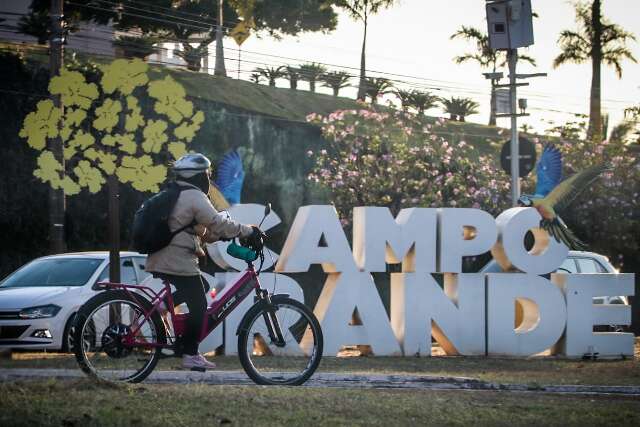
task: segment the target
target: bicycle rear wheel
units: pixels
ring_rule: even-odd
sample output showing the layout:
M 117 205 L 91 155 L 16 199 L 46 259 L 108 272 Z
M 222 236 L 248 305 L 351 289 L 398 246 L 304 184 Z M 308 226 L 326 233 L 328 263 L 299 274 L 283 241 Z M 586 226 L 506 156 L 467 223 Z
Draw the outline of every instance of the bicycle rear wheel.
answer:
M 238 349 L 240 361 L 247 375 L 255 382 L 262 385 L 300 385 L 310 378 L 317 368 L 321 360 L 323 344 L 323 337 L 319 323 L 311 310 L 302 303 L 284 296 L 273 296 L 271 306 L 260 303 L 253 306 L 246 314 L 241 324 L 238 339 Z M 283 342 L 278 344 L 270 338 L 265 320 L 271 316 L 275 317 L 282 333 Z
M 145 298 L 138 296 L 134 299 L 124 291 L 116 290 L 98 294 L 81 307 L 76 317 L 74 342 L 83 344 L 75 346 L 76 359 L 83 371 L 89 375 L 108 381 L 139 382 L 143 380 L 152 372 L 160 356 L 161 348 L 166 342 L 166 331 L 159 315 L 156 311 L 148 320 L 144 321 L 144 312 L 151 310 L 151 305 Z M 123 341 L 139 326 L 139 330 L 135 335 L 136 345 L 128 345 Z

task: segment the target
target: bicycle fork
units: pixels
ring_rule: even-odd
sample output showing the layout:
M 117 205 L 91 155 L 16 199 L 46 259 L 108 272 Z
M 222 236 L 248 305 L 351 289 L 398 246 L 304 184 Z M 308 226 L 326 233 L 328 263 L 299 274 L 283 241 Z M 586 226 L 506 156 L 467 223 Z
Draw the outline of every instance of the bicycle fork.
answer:
M 278 347 L 283 347 L 286 345 L 278 319 L 276 314 L 276 310 L 271 300 L 270 296 L 266 290 L 259 290 L 259 298 L 263 300 L 266 305 L 266 308 L 263 312 L 263 317 L 271 342 Z

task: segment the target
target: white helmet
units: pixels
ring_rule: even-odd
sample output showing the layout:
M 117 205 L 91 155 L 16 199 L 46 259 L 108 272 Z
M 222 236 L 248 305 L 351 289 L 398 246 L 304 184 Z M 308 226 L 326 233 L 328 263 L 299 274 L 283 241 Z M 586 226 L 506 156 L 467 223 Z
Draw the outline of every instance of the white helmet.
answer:
M 207 157 L 199 153 L 194 153 L 185 155 L 176 160 L 173 165 L 173 169 L 178 176 L 184 178 L 190 178 L 211 168 L 211 162 Z

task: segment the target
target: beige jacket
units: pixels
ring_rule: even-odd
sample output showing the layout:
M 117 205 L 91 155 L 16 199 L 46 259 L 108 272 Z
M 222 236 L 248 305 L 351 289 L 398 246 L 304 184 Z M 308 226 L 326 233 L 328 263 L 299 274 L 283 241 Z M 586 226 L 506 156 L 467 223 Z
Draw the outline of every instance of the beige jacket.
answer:
M 211 243 L 222 238 L 246 237 L 252 233 L 252 227 L 236 222 L 217 212 L 205 194 L 198 188 L 183 181 L 176 181 L 180 186 L 192 188 L 182 190 L 168 221 L 169 228 L 173 231 L 190 224 L 194 221 L 198 224 L 204 225 L 207 229 L 207 241 Z M 150 272 L 154 272 L 185 276 L 200 275 L 197 253 L 201 244 L 201 238 L 195 234 L 193 228 L 189 227 L 176 235 L 168 246 L 148 256 L 145 269 Z

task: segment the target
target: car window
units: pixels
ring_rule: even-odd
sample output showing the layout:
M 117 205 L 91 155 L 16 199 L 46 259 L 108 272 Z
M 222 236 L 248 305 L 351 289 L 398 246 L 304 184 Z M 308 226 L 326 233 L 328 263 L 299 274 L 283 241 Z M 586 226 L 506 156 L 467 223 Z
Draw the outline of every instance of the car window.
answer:
M 134 257 L 133 259 L 137 268 L 139 282 L 141 282 L 151 275 L 150 273 L 146 272 L 145 268 L 146 262 L 146 258 L 144 257 Z
M 577 258 L 576 260 L 578 264 L 581 273 L 585 274 L 590 273 L 601 273 L 602 269 L 593 259 L 587 258 Z
M 82 258 L 51 258 L 33 261 L 9 276 L 0 283 L 1 287 L 21 287 L 44 286 L 82 286 L 86 283 L 102 262 L 100 259 Z
M 577 273 L 577 270 L 575 262 L 573 258 L 566 258 L 559 268 L 557 272 L 559 273 L 563 273 L 568 274 L 567 272 L 572 273 Z
M 121 258 L 120 269 L 121 283 L 132 284 L 136 284 L 138 283 L 135 272 L 133 261 L 131 257 Z M 97 282 L 105 281 L 109 281 L 109 264 L 107 264 L 98 277 Z

